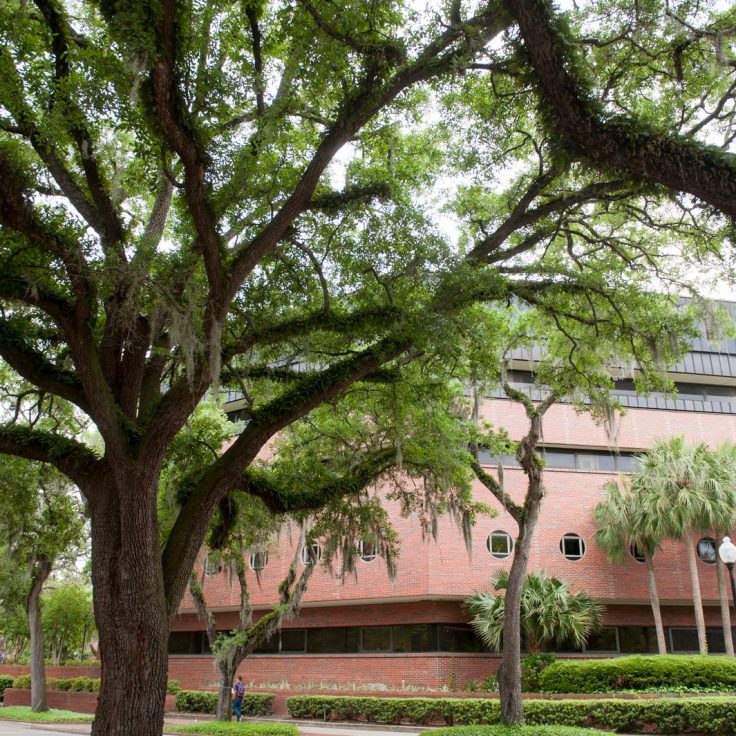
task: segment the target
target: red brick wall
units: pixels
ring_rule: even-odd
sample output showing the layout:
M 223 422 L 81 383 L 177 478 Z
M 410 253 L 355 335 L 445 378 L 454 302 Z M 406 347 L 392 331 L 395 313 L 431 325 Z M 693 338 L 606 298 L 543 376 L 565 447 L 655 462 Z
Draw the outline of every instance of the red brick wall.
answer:
M 404 654 L 318 655 L 255 655 L 246 659 L 239 669 L 245 681 L 266 689 L 269 685 L 313 687 L 330 686 L 342 686 L 346 688 L 381 686 L 397 688 L 414 686 L 435 688 L 461 686 L 472 680 L 478 680 L 495 673 L 500 659 L 498 655 L 482 654 Z M 179 680 L 185 689 L 216 689 L 218 685 L 217 669 L 211 657 L 202 656 L 171 656 L 169 662 L 169 676 Z
M 448 518 L 440 518 L 437 541 L 424 539 L 416 516 L 402 519 L 395 504 L 387 504 L 402 542 L 396 580 L 391 581 L 381 560 L 357 562 L 357 576 L 341 579 L 320 568 L 313 574 L 300 616 L 285 626 L 294 627 L 453 622 L 465 621 L 459 602 L 473 591 L 489 589 L 494 573 L 509 567 L 511 560 L 496 560 L 487 553 L 486 540 L 492 530 L 505 530 L 514 538 L 518 530 L 513 520 L 479 483 L 475 486 L 475 497 L 491 504 L 497 511 L 496 518 L 480 517 L 472 532 L 472 557 L 468 555 L 459 529 Z M 542 516 L 532 544 L 529 568 L 564 578 L 574 590 L 583 589 L 608 605 L 604 621 L 612 625 L 652 625 L 645 566 L 628 557 L 622 565 L 612 566 L 594 544 L 591 511 L 601 497 L 605 481 L 618 477 L 612 473 L 550 469 L 545 471 L 546 496 Z M 381 655 L 295 656 L 257 656 L 246 663 L 256 681 L 382 683 L 398 686 L 405 682 L 434 686 L 447 684 L 449 662 L 454 662 L 456 682 L 483 677 L 496 669 L 493 658 L 473 655 Z M 732 415 L 629 409 L 618 428 L 616 444 L 621 450 L 645 450 L 657 437 L 680 434 L 715 445 L 726 440 L 736 442 L 736 422 Z M 666 542 L 653 560 L 666 626 L 693 626 L 690 581 L 682 542 Z M 588 416 L 577 414 L 570 405 L 553 405 L 544 419 L 544 443 L 549 445 L 608 449 L 613 442 Z M 277 599 L 277 589 L 293 557 L 293 547 L 284 539 L 272 551 L 258 582 L 250 572 L 251 603 L 265 610 Z M 223 628 L 233 624 L 239 596 L 237 582 L 222 573 L 205 578 L 205 593 Z M 482 409 L 483 416 L 519 439 L 527 430 L 523 409 L 511 401 L 487 401 Z M 719 625 L 715 567 L 699 561 L 700 587 L 706 606 L 706 622 L 713 627 Z M 171 666 L 189 674 L 171 676 L 202 682 L 213 668 L 209 658 L 186 658 L 190 665 L 174 657 Z M 586 555 L 576 562 L 565 559 L 559 551 L 560 538 L 567 533 L 578 533 L 586 543 Z M 505 469 L 505 488 L 516 500 L 523 498 L 526 484 L 521 469 Z M 182 630 L 202 628 L 186 599 L 173 628 Z
M 98 693 L 48 690 L 48 703 L 50 708 L 67 710 L 80 713 L 95 713 L 98 697 Z M 29 706 L 31 702 L 31 689 L 22 689 L 10 688 L 5 690 L 4 699 L 4 704 L 8 706 L 13 705 Z M 175 708 L 175 696 L 166 695 L 165 712 L 173 712 Z
M 381 559 L 369 563 L 357 561 L 357 576 L 339 579 L 321 568 L 314 573 L 304 603 L 319 606 L 384 599 L 403 600 L 437 598 L 460 599 L 472 591 L 487 588 L 494 573 L 509 566 L 509 561 L 498 561 L 488 554 L 485 544 L 489 532 L 500 529 L 516 536 L 516 524 L 478 483 L 475 487 L 476 498 L 489 502 L 499 513 L 495 519 L 481 517 L 472 532 L 472 558 L 468 557 L 462 537 L 456 526 L 447 517 L 440 520 L 437 542 L 423 538 L 417 517 L 401 518 L 395 504 L 387 504 L 402 540 L 397 579 L 391 582 Z M 550 469 L 545 472 L 546 496 L 542 519 L 533 542 L 529 567 L 562 577 L 576 589 L 585 589 L 600 600 L 647 604 L 646 567 L 630 558 L 622 565 L 612 566 L 594 544 L 591 511 L 601 496 L 603 484 L 616 474 Z M 736 441 L 736 421 L 730 415 L 630 409 L 623 419 L 617 436 L 620 449 L 645 449 L 656 437 L 679 433 L 714 444 L 727 440 Z M 552 406 L 544 420 L 544 441 L 548 444 L 606 448 L 610 445 L 602 429 L 567 405 Z M 682 542 L 667 542 L 654 557 L 660 597 L 665 604 L 692 600 Z M 254 606 L 267 607 L 277 599 L 277 588 L 293 558 L 293 547 L 286 540 L 272 549 L 259 583 L 251 573 L 251 599 Z M 527 425 L 521 407 L 509 401 L 488 401 L 483 408 L 485 417 L 508 428 L 512 437 L 520 437 Z M 206 578 L 205 593 L 214 608 L 235 608 L 238 604 L 237 581 L 222 573 Z M 579 561 L 567 561 L 559 551 L 561 535 L 570 532 L 578 533 L 586 543 L 586 555 Z M 698 561 L 702 594 L 707 604 L 714 604 L 717 597 L 715 567 Z M 523 496 L 526 481 L 520 469 L 505 469 L 506 488 L 517 500 Z M 194 611 L 190 599 L 185 599 L 181 611 Z

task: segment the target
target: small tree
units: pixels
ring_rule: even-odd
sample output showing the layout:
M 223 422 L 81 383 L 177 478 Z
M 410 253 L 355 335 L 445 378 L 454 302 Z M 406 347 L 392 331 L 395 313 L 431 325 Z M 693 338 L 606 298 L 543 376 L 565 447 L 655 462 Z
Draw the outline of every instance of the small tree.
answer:
M 711 529 L 724 523 L 724 513 L 729 502 L 724 485 L 716 480 L 711 471 L 712 460 L 707 446 L 703 442 L 690 447 L 682 436 L 664 440 L 658 440 L 644 457 L 642 470 L 637 474 L 637 483 L 642 487 L 642 504 L 641 513 L 648 518 L 648 523 L 652 528 L 666 537 L 683 541 L 689 568 L 694 610 L 700 651 L 703 655 L 708 649 L 705 623 L 695 548 L 691 538 L 696 530 Z
M 521 598 L 521 629 L 532 654 L 539 653 L 545 645 L 554 644 L 560 646 L 569 641 L 576 647 L 582 647 L 590 634 L 595 632 L 600 626 L 603 607 L 584 592 L 572 593 L 565 582 L 553 576 L 548 576 L 543 572 L 531 572 L 524 580 Z M 468 611 L 473 617 L 472 626 L 484 643 L 492 649 L 499 651 L 503 644 L 505 609 L 505 596 L 482 591 L 466 599 L 465 604 Z M 493 579 L 493 588 L 497 591 L 507 591 L 510 573 L 501 570 Z
M 612 562 L 619 563 L 626 559 L 627 550 L 633 545 L 642 555 L 646 564 L 648 589 L 655 626 L 659 654 L 667 654 L 667 649 L 653 565 L 653 557 L 664 538 L 664 530 L 651 515 L 643 511 L 643 488 L 634 477 L 631 482 L 621 478 L 621 484 L 611 480 L 604 486 L 605 496 L 593 510 L 593 515 L 596 526 L 595 541 Z
M 78 653 L 82 657 L 87 636 L 94 631 L 94 618 L 92 608 L 92 593 L 87 587 L 73 582 L 66 582 L 47 590 L 42 597 L 42 623 L 45 639 L 51 651 L 51 656 L 54 664 L 58 666 L 66 652 Z
M 51 466 L 0 455 L 0 486 L 3 502 L 0 506 L 0 531 L 6 552 L 6 562 L 14 567 L 18 576 L 23 580 L 30 634 L 31 664 L 31 706 L 34 711 L 48 711 L 45 678 L 45 652 L 40 603 L 41 591 L 53 568 L 66 555 L 76 556 L 80 545 L 83 526 L 80 505 L 71 485 Z

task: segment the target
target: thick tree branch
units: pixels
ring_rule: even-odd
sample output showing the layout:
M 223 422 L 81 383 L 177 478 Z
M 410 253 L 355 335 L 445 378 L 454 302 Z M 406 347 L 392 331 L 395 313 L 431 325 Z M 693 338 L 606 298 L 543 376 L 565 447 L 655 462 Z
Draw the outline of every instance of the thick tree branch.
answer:
M 202 253 L 210 290 L 210 300 L 214 300 L 218 309 L 223 308 L 224 278 L 221 256 L 222 244 L 213 210 L 209 198 L 207 180 L 208 158 L 189 119 L 189 115 L 180 89 L 177 71 L 178 59 L 177 16 L 178 6 L 175 0 L 166 0 L 162 3 L 161 18 L 159 28 L 160 55 L 151 72 L 154 95 L 154 109 L 168 144 L 181 160 L 184 169 L 185 195 L 197 236 L 195 248 Z
M 167 598 L 170 606 L 177 606 L 187 583 L 188 571 L 193 563 L 199 546 L 197 541 L 204 537 L 211 514 L 220 498 L 243 484 L 245 471 L 266 442 L 277 432 L 308 413 L 314 408 L 336 396 L 408 349 L 411 343 L 405 336 L 385 338 L 356 356 L 326 369 L 316 376 L 310 376 L 286 390 L 282 395 L 254 411 L 247 426 L 235 442 L 207 471 L 196 486 L 183 506 L 172 530 L 164 552 Z
M 573 154 L 603 169 L 615 169 L 665 186 L 673 190 L 688 193 L 713 206 L 732 218 L 736 218 L 736 156 L 689 140 L 656 133 L 641 120 L 619 117 L 605 118 L 574 72 L 574 64 L 549 0 L 505 0 L 506 5 L 517 21 L 532 65 L 556 128 L 562 141 Z
M 324 137 L 294 190 L 268 225 L 242 249 L 232 265 L 229 287 L 229 301 L 262 258 L 274 248 L 285 235 L 294 219 L 307 208 L 321 176 L 337 152 L 363 125 L 407 88 L 418 83 L 458 69 L 464 63 L 470 63 L 472 56 L 492 38 L 507 27 L 509 21 L 501 2 L 491 2 L 485 11 L 458 26 L 452 26 L 422 50 L 414 61 L 404 65 L 382 85 L 376 85 L 377 68 L 371 68 L 355 92 L 345 100 L 334 124 Z
M 471 467 L 476 477 L 509 513 L 518 524 L 522 518 L 523 508 L 514 502 L 512 498 L 505 492 L 501 484 L 496 478 L 485 472 L 478 459 L 477 452 L 471 454 Z
M 90 449 L 75 440 L 48 432 L 15 425 L 0 425 L 0 453 L 36 461 L 50 463 L 70 478 L 88 498 L 95 486 L 89 482 L 103 468 L 103 463 Z
M 49 28 L 55 62 L 55 94 L 63 98 L 61 105 L 65 110 L 69 132 L 76 145 L 92 200 L 104 226 L 104 234 L 103 241 L 107 247 L 113 248 L 118 257 L 125 261 L 125 252 L 122 246 L 123 232 L 122 224 L 108 191 L 96 159 L 92 138 L 86 125 L 84 113 L 67 92 L 71 73 L 69 40 L 70 28 L 55 0 L 34 0 Z
M 70 401 L 87 414 L 89 410 L 80 382 L 75 374 L 60 368 L 45 359 L 43 354 L 28 344 L 20 330 L 16 329 L 9 320 L 4 319 L 0 321 L 0 356 L 21 376 L 42 390 Z

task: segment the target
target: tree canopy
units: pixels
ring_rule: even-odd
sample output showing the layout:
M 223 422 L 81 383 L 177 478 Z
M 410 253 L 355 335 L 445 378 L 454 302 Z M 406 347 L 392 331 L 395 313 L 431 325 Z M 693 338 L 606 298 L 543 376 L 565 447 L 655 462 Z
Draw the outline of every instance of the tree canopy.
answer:
M 234 490 L 258 498 L 274 513 L 298 513 L 359 502 L 366 487 L 397 467 L 416 472 L 415 492 L 396 491 L 408 510 L 468 507 L 470 484 L 457 455 L 441 468 L 431 460 L 450 424 L 437 398 L 450 379 L 499 380 L 510 337 L 524 323 L 543 344 L 541 375 L 553 387 L 604 393 L 612 374 L 638 363 L 640 388 L 662 385 L 661 369 L 680 355 L 701 303 L 678 307 L 680 294 L 697 295 L 701 272 L 726 269 L 734 196 L 733 11 L 690 1 L 589 3 L 562 15 L 545 2 L 450 0 L 421 9 L 410 3 L 232 0 L 87 1 L 11 0 L 0 7 L 0 356 L 27 384 L 3 403 L 0 452 L 51 463 L 80 486 L 91 516 L 95 597 L 102 652 L 123 663 L 126 636 L 159 643 L 144 647 L 150 668 L 129 667 L 102 689 L 95 733 L 120 732 L 141 716 L 132 733 L 153 733 L 159 726 L 147 699 L 164 695 L 165 634 L 183 594 L 213 514 Z M 225 387 L 244 395 L 242 431 L 205 466 L 176 477 L 178 505 L 162 531 L 156 509 L 160 477 L 180 433 L 205 395 Z M 96 444 L 63 424 L 38 423 L 36 415 L 62 406 L 100 433 Z M 302 454 L 282 450 L 298 464 L 262 462 L 271 438 L 288 430 Z M 285 482 L 307 461 L 310 484 Z M 159 612 L 144 619 L 131 602 L 146 601 Z M 328 464 L 316 449 L 321 442 L 336 452 Z M 129 576 L 130 566 L 151 571 L 148 576 Z

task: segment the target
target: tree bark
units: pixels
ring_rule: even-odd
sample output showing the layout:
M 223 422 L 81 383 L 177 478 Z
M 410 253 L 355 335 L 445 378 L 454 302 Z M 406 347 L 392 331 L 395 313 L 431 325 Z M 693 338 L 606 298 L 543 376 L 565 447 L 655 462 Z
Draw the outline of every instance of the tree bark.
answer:
M 722 627 L 726 652 L 727 656 L 734 657 L 734 646 L 731 625 L 730 610 L 730 606 L 725 574 L 725 565 L 716 552 L 716 567 L 719 597 L 722 622 Z
M 217 661 L 220 672 L 220 680 L 218 694 L 216 716 L 216 720 L 221 721 L 230 721 L 232 718 L 232 689 L 237 667 L 233 662 L 219 659 Z
M 41 557 L 34 563 L 31 589 L 27 601 L 27 611 L 29 623 L 31 654 L 31 708 L 33 712 L 41 712 L 48 711 L 47 693 L 45 673 L 45 659 L 43 629 L 41 624 L 40 601 L 41 590 L 51 571 L 51 562 L 45 558 Z
M 699 650 L 701 654 L 706 654 L 708 650 L 703 608 L 699 584 L 699 579 L 697 567 L 697 560 L 695 548 L 691 538 L 688 536 L 684 539 L 690 575 L 694 610 L 699 644 Z
M 517 457 L 527 479 L 527 490 L 523 507 L 514 506 L 508 507 L 519 527 L 519 531 L 505 596 L 502 659 L 498 674 L 499 691 L 502 722 L 507 725 L 523 724 L 524 719 L 521 686 L 521 603 L 523 585 L 526 574 L 532 537 L 537 524 L 544 495 L 543 476 L 543 463 L 536 450 L 542 434 L 542 422 L 544 414 L 555 401 L 555 397 L 552 393 L 535 407 L 527 396 L 504 382 L 503 387 L 508 397 L 523 404 L 529 423 L 529 430 L 519 443 Z M 503 488 L 497 488 L 496 493 L 505 499 Z
M 648 589 L 650 598 L 650 602 L 655 625 L 658 649 L 658 653 L 661 655 L 667 654 L 667 649 L 660 604 L 656 583 L 656 578 L 654 572 L 652 555 L 645 551 L 644 555 L 647 572 Z
M 159 533 L 156 514 L 156 495 L 154 487 L 143 487 L 142 474 L 126 473 L 127 488 L 116 488 L 122 481 L 119 477 L 95 497 L 95 502 L 91 504 L 92 528 L 92 575 L 94 590 L 94 608 L 98 628 L 101 659 L 101 683 L 97 710 L 92 730 L 93 736 L 158 736 L 162 733 L 167 676 L 169 621 L 161 566 Z
M 503 650 L 501 663 L 497 672 L 502 720 L 505 725 L 521 724 L 524 720 L 521 685 L 521 598 L 523 585 L 526 574 L 532 537 L 538 520 L 543 494 L 540 485 L 533 499 L 529 494 L 525 508 L 526 512 L 519 525 L 519 534 L 517 539 L 504 602 Z

